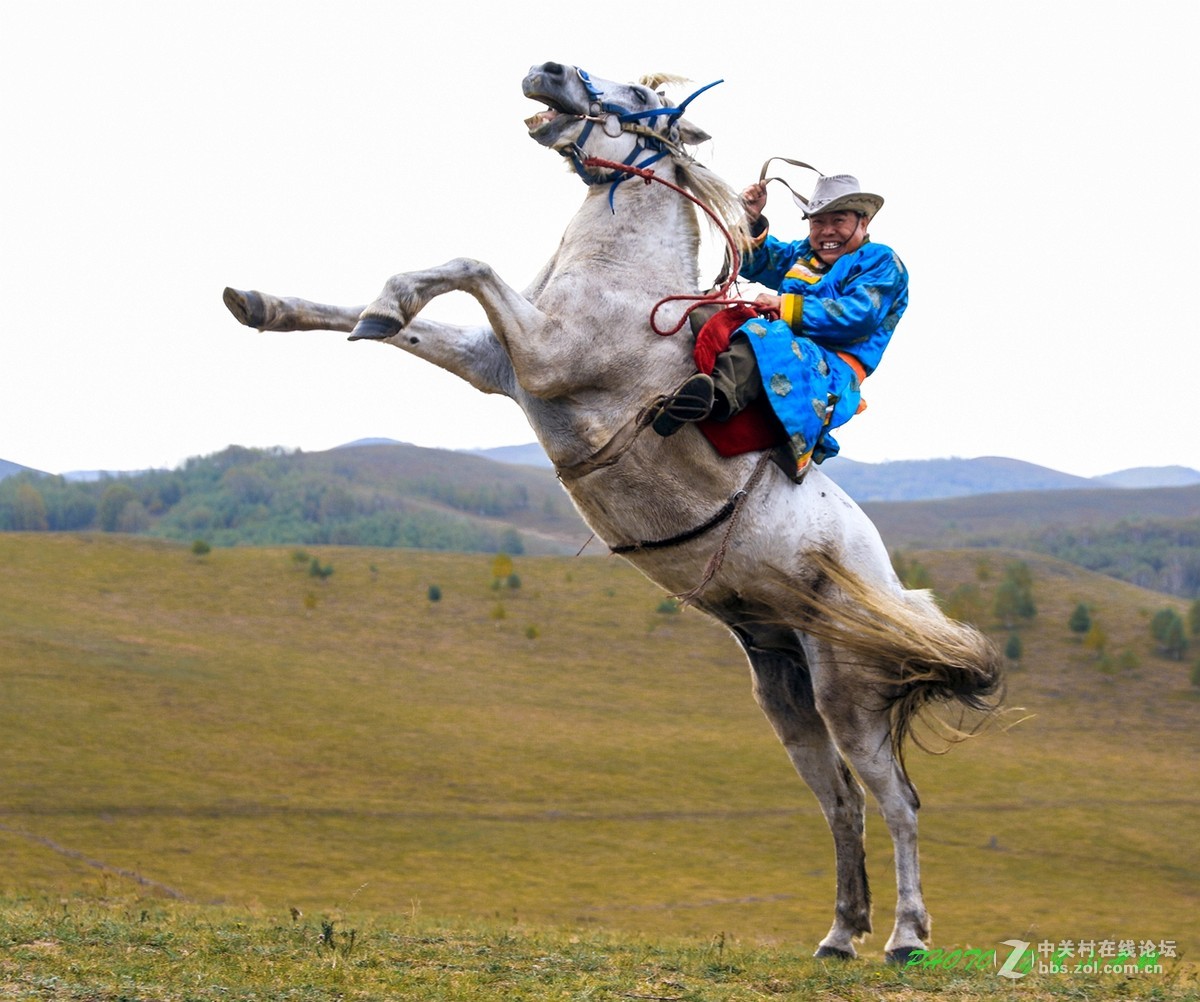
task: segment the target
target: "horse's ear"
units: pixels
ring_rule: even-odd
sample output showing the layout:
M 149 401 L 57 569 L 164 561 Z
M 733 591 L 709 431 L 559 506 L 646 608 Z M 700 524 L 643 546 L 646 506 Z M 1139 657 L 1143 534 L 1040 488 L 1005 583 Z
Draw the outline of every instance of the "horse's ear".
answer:
M 689 145 L 698 145 L 711 139 L 709 134 L 686 119 L 679 119 L 676 125 L 680 142 Z

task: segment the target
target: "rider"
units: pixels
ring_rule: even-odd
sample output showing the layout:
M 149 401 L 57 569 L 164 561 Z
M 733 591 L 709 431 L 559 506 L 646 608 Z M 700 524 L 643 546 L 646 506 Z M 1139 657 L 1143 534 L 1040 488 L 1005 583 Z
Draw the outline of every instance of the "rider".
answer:
M 861 191 L 857 178 L 849 175 L 820 176 L 805 209 L 809 238 L 786 243 L 770 235 L 763 211 L 767 200 L 766 182 L 753 183 L 741 194 L 753 242 L 740 268 L 740 276 L 778 290 L 757 296 L 755 306 L 764 316 L 747 320 L 733 333 L 727 350 L 718 353 L 713 371 L 694 375 L 664 403 L 652 426 L 661 435 L 671 435 L 685 423 L 709 418 L 724 422 L 763 394 L 786 430 L 798 480 L 810 464 L 837 454 L 839 445 L 829 432 L 862 410 L 861 383 L 876 368 L 908 301 L 906 267 L 889 247 L 869 241 L 868 224 L 884 202 L 881 196 Z

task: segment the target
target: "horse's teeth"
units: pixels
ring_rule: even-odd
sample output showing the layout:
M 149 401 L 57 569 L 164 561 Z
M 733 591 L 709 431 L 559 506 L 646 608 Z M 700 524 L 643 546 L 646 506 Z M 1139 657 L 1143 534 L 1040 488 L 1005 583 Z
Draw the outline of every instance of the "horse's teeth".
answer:
M 529 130 L 533 130 L 553 120 L 559 114 L 553 109 L 548 108 L 526 119 L 524 123 Z

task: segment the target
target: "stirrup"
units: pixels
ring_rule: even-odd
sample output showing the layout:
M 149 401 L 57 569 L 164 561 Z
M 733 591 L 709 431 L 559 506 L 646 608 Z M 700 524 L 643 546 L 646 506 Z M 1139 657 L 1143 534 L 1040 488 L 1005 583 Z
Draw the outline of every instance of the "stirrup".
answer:
M 702 421 L 710 415 L 713 407 L 715 388 L 711 376 L 703 373 L 695 373 L 664 401 L 652 423 L 653 430 L 661 436 L 668 437 L 678 431 L 684 424 Z

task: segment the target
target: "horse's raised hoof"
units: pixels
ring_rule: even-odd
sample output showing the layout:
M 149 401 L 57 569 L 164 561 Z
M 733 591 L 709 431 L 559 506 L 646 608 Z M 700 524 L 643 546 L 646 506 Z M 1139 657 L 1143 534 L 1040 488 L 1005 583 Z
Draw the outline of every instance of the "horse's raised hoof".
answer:
M 392 319 L 378 316 L 368 316 L 360 319 L 347 340 L 353 341 L 362 340 L 385 340 L 398 334 L 402 328 L 400 323 Z
M 902 947 L 886 951 L 885 956 L 885 960 L 889 964 L 903 967 L 907 965 L 911 958 L 915 955 L 924 953 L 924 948 L 919 946 L 913 946 L 911 947 Z
M 820 946 L 813 956 L 817 959 L 831 959 L 841 961 L 850 961 L 856 959 L 856 954 L 852 952 L 829 946 Z
M 246 326 L 262 329 L 266 323 L 266 309 L 264 301 L 259 293 L 252 291 L 242 291 L 227 287 L 223 294 L 223 300 L 226 306 L 239 322 Z

